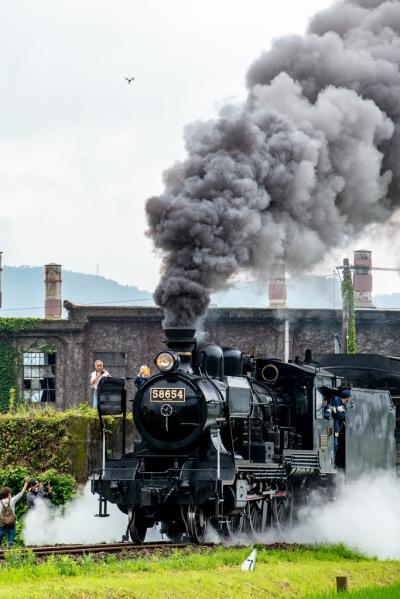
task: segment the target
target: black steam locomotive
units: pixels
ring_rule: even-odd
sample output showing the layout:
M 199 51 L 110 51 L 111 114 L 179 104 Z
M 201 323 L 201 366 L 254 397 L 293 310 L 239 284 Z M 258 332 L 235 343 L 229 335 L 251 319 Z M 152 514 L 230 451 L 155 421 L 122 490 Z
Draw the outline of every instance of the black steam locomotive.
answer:
M 395 468 L 395 411 L 389 391 L 353 389 L 352 405 L 335 464 L 332 420 L 324 418 L 323 402 L 331 397 L 340 383 L 337 375 L 314 364 L 309 355 L 303 364 L 286 363 L 276 359 L 252 358 L 233 348 L 222 348 L 213 344 L 195 343 L 195 329 L 179 327 L 165 329 L 167 349 L 157 354 L 155 361 L 159 373 L 149 378 L 136 394 L 133 403 L 133 419 L 142 439 L 127 453 L 123 434 L 123 450 L 120 459 L 107 459 L 108 453 L 104 444 L 102 469 L 93 480 L 92 490 L 100 496 L 100 515 L 104 515 L 107 500 L 115 504 L 128 515 L 128 529 L 133 542 L 143 542 L 147 528 L 161 522 L 161 531 L 174 541 L 186 537 L 199 544 L 204 538 L 208 524 L 214 527 L 223 535 L 238 535 L 241 531 L 256 535 L 273 526 L 280 530 L 290 522 L 296 509 L 314 487 L 329 489 L 335 478 L 338 464 L 343 467 L 349 479 L 376 468 Z M 99 385 L 98 392 L 100 420 L 106 414 L 123 414 L 124 432 L 126 424 L 126 394 L 123 379 L 104 378 Z

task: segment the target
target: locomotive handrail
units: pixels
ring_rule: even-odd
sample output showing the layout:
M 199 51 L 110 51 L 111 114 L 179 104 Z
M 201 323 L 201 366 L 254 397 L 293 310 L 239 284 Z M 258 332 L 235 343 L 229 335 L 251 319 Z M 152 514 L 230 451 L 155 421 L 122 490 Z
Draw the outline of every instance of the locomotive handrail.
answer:
M 162 471 L 147 471 L 144 473 L 137 473 L 141 476 L 154 475 L 161 475 L 165 474 L 174 470 L 176 470 L 179 475 L 180 475 L 181 471 L 180 469 L 174 468 L 169 468 L 169 469 Z M 212 471 L 212 472 L 216 470 L 216 468 L 208 467 L 206 468 L 187 468 L 186 467 L 185 472 L 203 472 Z
M 217 463 L 216 478 L 216 482 L 215 480 L 216 485 L 215 489 L 217 497 L 217 501 L 219 504 L 219 490 L 220 468 L 220 452 L 218 447 L 217 449 Z M 225 399 L 221 391 L 218 386 L 213 379 L 209 377 L 207 372 L 205 377 L 214 388 L 223 403 L 225 403 L 224 399 Z M 230 435 L 229 435 L 231 447 L 231 453 L 234 454 L 234 444 L 231 424 L 229 422 L 229 431 Z

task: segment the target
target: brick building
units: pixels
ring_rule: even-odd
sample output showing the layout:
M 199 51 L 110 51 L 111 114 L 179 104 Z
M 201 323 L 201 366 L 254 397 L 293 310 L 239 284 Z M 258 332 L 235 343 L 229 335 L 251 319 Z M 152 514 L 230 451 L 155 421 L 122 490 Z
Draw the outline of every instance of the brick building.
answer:
M 154 354 L 163 347 L 162 315 L 160 309 L 147 307 L 83 306 L 65 301 L 64 305 L 68 312 L 68 319 L 44 319 L 16 334 L 15 338 L 19 351 L 23 356 L 18 383 L 26 399 L 54 402 L 61 409 L 90 400 L 89 378 L 96 358 L 103 360 L 107 369 L 115 376 L 135 376 L 141 364 L 147 363 L 152 367 Z M 297 356 L 303 356 L 305 348 L 312 348 L 314 355 L 333 352 L 335 335 L 341 335 L 341 311 L 279 308 L 253 309 L 240 308 L 236 309 L 211 308 L 203 325 L 207 338 L 219 344 L 235 346 L 254 355 L 265 355 L 293 359 Z M 356 310 L 358 346 L 360 352 L 375 352 L 400 356 L 400 310 L 364 310 Z M 128 384 L 132 393 L 132 380 Z

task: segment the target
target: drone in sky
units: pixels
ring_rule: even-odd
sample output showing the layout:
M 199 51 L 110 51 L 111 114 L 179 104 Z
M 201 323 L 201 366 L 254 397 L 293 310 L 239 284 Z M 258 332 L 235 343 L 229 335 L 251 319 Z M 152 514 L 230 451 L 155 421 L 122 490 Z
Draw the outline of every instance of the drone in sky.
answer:
M 134 78 L 136 77 L 125 77 L 127 76 L 124 77 L 125 79 L 128 83 L 129 84 L 136 79 Z

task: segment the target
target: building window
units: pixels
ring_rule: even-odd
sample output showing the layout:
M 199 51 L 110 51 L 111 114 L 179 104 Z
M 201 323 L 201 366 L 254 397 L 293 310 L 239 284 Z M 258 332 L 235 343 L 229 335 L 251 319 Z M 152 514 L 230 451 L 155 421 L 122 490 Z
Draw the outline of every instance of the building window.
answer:
M 24 379 L 23 392 L 25 401 L 38 402 L 56 402 L 56 353 L 34 352 L 25 352 L 23 356 Z
M 101 360 L 104 364 L 104 368 L 109 372 L 112 377 L 126 378 L 127 374 L 127 353 L 123 352 L 93 352 L 93 363 L 97 360 Z

